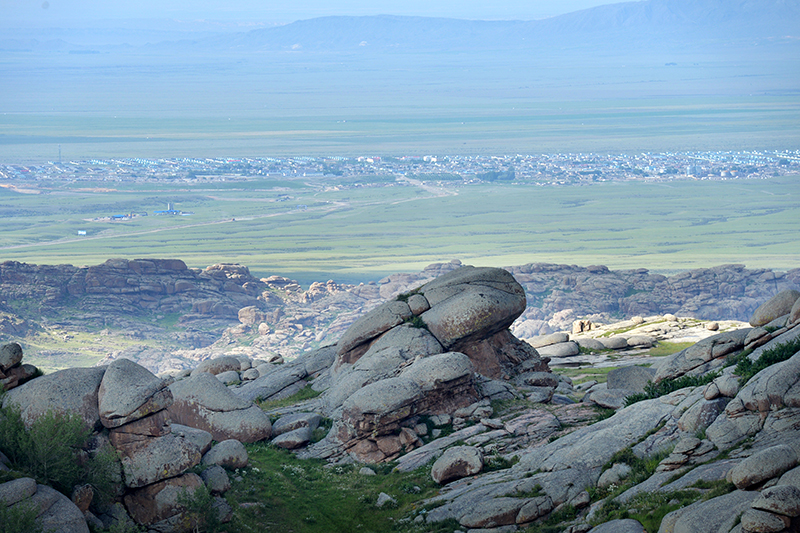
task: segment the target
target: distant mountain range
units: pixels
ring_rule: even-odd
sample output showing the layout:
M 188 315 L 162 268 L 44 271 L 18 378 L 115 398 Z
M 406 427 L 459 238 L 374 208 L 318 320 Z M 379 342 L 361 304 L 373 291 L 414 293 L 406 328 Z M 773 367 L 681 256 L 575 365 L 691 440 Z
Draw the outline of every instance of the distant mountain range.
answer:
M 298 21 L 287 25 L 244 32 L 227 32 L 210 36 L 206 31 L 194 39 L 190 33 L 179 31 L 146 32 L 129 27 L 119 28 L 120 34 L 130 34 L 130 44 L 139 44 L 146 34 L 161 40 L 145 46 L 151 49 L 195 49 L 229 51 L 286 51 L 373 52 L 512 51 L 548 50 L 568 52 L 576 49 L 606 47 L 611 51 L 623 44 L 634 47 L 647 45 L 676 50 L 715 44 L 728 48 L 800 43 L 800 0 L 642 0 L 601 6 L 541 20 L 527 21 L 485 21 L 384 15 L 374 16 L 333 16 Z M 110 27 L 96 30 L 47 30 L 56 39 L 0 39 L 0 50 L 56 50 L 108 46 Z M 93 31 L 96 35 L 96 43 L 88 45 Z
M 205 47 L 234 49 L 344 51 L 348 50 L 415 51 L 527 50 L 544 48 L 553 49 L 576 48 L 604 43 L 613 46 L 622 41 L 630 43 L 645 42 L 654 45 L 684 48 L 692 42 L 705 44 L 715 40 L 726 46 L 741 44 L 748 46 L 782 43 L 796 43 L 800 38 L 800 1 L 796 0 L 700 0 L 646 0 L 607 5 L 537 21 L 481 21 L 435 18 L 387 16 L 345 17 L 326 17 L 299 21 L 283 26 L 205 39 L 194 43 Z

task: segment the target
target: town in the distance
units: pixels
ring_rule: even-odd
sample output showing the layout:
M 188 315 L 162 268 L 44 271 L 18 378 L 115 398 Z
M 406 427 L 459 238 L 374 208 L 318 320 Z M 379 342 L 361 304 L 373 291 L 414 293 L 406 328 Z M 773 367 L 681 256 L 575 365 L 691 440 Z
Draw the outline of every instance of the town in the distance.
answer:
M 215 181 L 262 176 L 302 177 L 400 175 L 428 180 L 503 181 L 527 182 L 542 185 L 566 185 L 608 181 L 695 179 L 701 180 L 756 179 L 775 177 L 794 172 L 800 167 L 800 151 L 753 150 L 744 151 L 672 152 L 627 154 L 565 153 L 536 155 L 418 156 L 385 157 L 373 156 L 344 157 L 178 158 L 159 159 L 127 158 L 55 161 L 38 165 L 0 164 L 0 180 L 28 180 L 145 181 L 180 180 L 191 182 Z

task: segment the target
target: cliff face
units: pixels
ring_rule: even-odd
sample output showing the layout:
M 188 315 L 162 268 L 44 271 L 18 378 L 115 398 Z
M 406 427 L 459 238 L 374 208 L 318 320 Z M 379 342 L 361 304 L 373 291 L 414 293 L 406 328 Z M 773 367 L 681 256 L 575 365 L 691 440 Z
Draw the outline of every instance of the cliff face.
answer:
M 197 361 L 234 350 L 250 351 L 254 357 L 269 353 L 291 358 L 309 349 L 337 342 L 346 329 L 366 312 L 389 299 L 462 266 L 459 261 L 431 264 L 420 272 L 394 274 L 377 282 L 355 285 L 317 282 L 305 289 L 291 279 L 275 276 L 256 280 L 245 266 L 225 264 L 190 270 L 181 260 L 137 260 L 113 259 L 91 267 L 33 265 L 15 262 L 0 263 L 0 338 L 22 341 L 28 335 L 57 330 L 60 337 L 72 331 L 107 331 L 126 340 L 115 347 L 105 339 L 96 343 L 109 345 L 96 359 L 132 358 L 154 371 L 194 366 Z M 606 267 L 534 263 L 506 268 L 524 288 L 528 306 L 510 330 L 521 339 L 571 328 L 572 321 L 583 317 L 602 323 L 638 315 L 672 314 L 714 320 L 747 320 L 759 303 L 785 289 L 800 289 L 800 268 L 784 272 L 730 265 L 688 271 L 668 277 L 643 270 L 610 270 Z M 76 348 L 63 346 L 44 348 L 53 358 Z

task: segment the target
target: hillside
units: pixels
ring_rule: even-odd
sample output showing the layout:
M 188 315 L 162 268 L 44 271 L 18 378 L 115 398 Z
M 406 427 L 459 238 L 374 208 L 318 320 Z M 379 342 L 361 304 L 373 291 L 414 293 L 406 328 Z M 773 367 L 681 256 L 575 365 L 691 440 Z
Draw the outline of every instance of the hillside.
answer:
M 694 321 L 672 316 L 636 318 L 605 330 L 588 327 L 593 336 L 556 334 L 521 342 L 508 328 L 526 307 L 526 291 L 506 269 L 454 266 L 416 289 L 384 302 L 352 323 L 336 344 L 313 350 L 282 364 L 242 354 L 212 358 L 184 371 L 158 376 L 124 357 L 99 367 L 76 368 L 40 375 L 17 344 L 0 345 L 0 378 L 6 390 L 0 411 L 0 523 L 11 533 L 51 530 L 55 533 L 136 530 L 141 526 L 164 533 L 260 531 L 269 532 L 393 531 L 415 533 L 470 531 L 544 533 L 797 533 L 800 521 L 800 291 L 784 290 L 760 304 L 746 324 L 706 323 L 703 338 L 670 355 L 643 353 L 642 346 Z M 589 356 L 607 357 L 610 366 L 588 361 Z M 559 358 L 573 363 L 552 368 Z
M 0 340 L 21 343 L 31 363 L 49 369 L 108 362 L 125 356 L 156 372 L 194 367 L 198 361 L 233 352 L 255 357 L 292 359 L 306 351 L 335 342 L 360 316 L 387 300 L 462 266 L 459 261 L 433 264 L 416 273 L 399 273 L 365 285 L 315 281 L 306 290 L 295 281 L 278 275 L 257 279 L 243 265 L 213 265 L 203 269 L 188 269 L 181 260 L 135 260 L 115 259 L 90 267 L 31 265 L 15 262 L 0 263 L 0 289 L 5 297 L 0 304 Z M 670 314 L 708 320 L 747 320 L 761 301 L 785 289 L 800 289 L 800 268 L 784 272 L 730 265 L 687 271 L 667 277 L 643 270 L 612 270 L 605 267 L 534 263 L 506 268 L 524 288 L 528 305 L 510 328 L 519 338 L 528 339 L 557 331 L 571 331 L 573 321 L 586 318 L 596 323 L 608 323 L 637 316 Z

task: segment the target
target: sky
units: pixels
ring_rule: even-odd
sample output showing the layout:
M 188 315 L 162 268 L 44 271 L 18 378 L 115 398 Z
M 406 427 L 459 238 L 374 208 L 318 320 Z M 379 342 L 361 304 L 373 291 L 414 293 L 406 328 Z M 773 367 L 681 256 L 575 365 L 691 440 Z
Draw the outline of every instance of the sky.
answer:
M 282 24 L 304 19 L 333 15 L 376 15 L 380 14 L 494 20 L 527 20 L 538 19 L 615 2 L 615 0 L 522 0 L 490 2 L 483 0 L 406 0 L 402 2 L 383 0 L 285 0 L 279 2 L 272 0 L 138 0 L 134 2 L 127 0 L 0 0 L 0 21 L 17 24 L 59 27 L 87 25 L 94 21 L 105 21 L 121 19 L 151 19 L 204 20 L 231 22 L 243 24 Z

